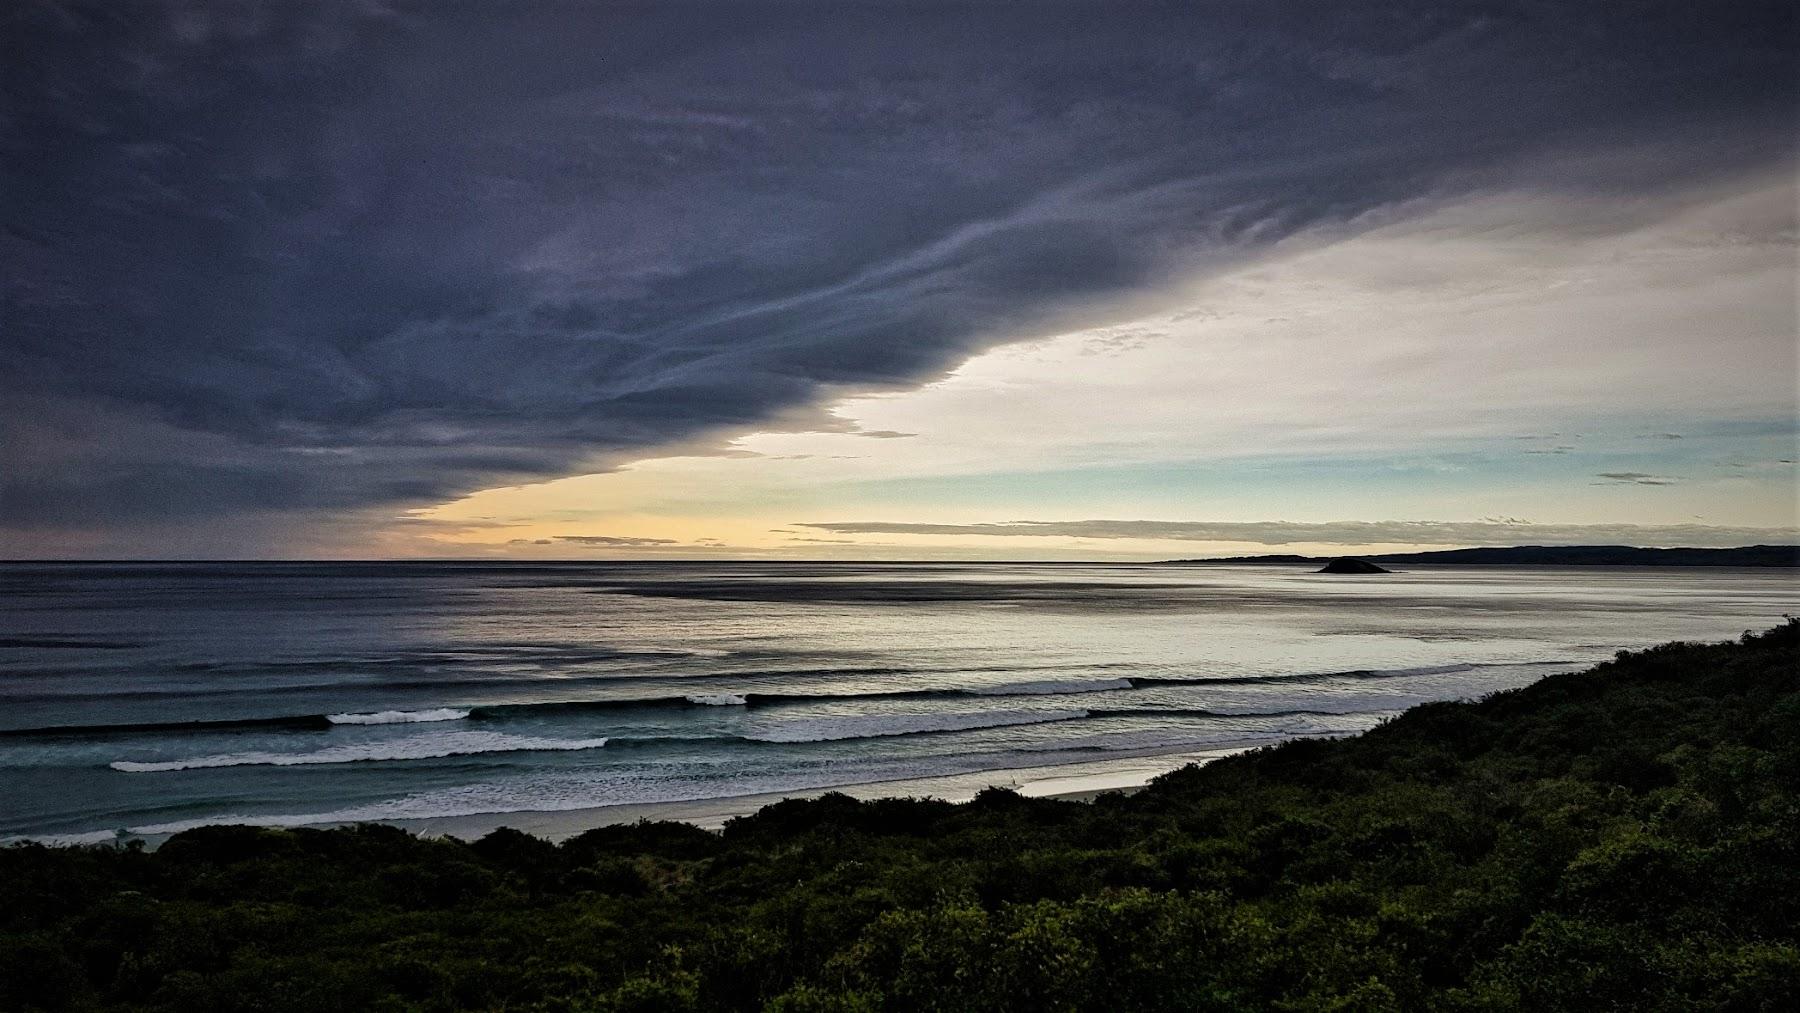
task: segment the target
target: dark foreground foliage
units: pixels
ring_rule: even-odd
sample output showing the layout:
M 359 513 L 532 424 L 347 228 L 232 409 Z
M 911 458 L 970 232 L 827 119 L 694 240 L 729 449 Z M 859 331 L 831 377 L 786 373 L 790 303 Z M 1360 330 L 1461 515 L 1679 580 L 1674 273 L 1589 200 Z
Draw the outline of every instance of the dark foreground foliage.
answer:
M 1171 774 L 1140 795 L 1080 805 L 989 791 L 971 804 L 836 797 L 774 805 L 716 835 L 673 823 L 598 829 L 559 846 L 506 830 L 477 841 L 423 840 L 380 825 L 322 832 L 213 828 L 178 835 L 160 849 L 0 849 L 0 1009 L 287 1010 L 967 1010 L 1800 1009 L 1800 624 L 1789 624 L 1734 645 L 1667 645 L 1473 704 L 1425 705 L 1359 739 L 1298 742 Z

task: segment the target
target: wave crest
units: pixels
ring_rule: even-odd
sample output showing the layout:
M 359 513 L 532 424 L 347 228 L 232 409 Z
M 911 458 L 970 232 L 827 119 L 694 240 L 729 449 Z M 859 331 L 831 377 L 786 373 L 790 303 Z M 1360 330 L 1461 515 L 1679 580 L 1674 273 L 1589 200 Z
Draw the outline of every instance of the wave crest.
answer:
M 722 658 L 731 656 L 732 651 L 723 649 L 696 647 L 680 647 L 656 645 L 627 645 L 614 647 L 613 651 L 620 655 L 658 655 L 703 658 Z
M 1016 710 L 929 714 L 883 714 L 797 719 L 745 735 L 748 740 L 776 743 L 798 743 L 884 737 L 978 729 L 1082 719 L 1089 716 L 1086 710 L 1053 711 L 1043 710 Z
M 369 713 L 344 713 L 327 715 L 326 719 L 329 723 L 339 725 L 374 725 L 408 723 L 423 723 L 461 720 L 470 717 L 470 711 L 451 708 L 437 708 L 417 711 L 392 710 Z
M 1127 677 L 1102 680 L 1050 680 L 1030 681 L 967 689 L 966 694 L 977 696 L 1014 696 L 1061 695 L 1132 689 L 1134 684 Z
M 164 772 L 206 768 L 245 766 L 286 766 L 422 759 L 501 752 L 562 751 L 596 749 L 607 745 L 607 738 L 559 739 L 510 735 L 492 732 L 459 732 L 442 735 L 424 736 L 380 742 L 339 745 L 304 753 L 257 751 L 210 755 L 165 761 L 116 761 L 109 764 L 111 769 L 129 773 Z

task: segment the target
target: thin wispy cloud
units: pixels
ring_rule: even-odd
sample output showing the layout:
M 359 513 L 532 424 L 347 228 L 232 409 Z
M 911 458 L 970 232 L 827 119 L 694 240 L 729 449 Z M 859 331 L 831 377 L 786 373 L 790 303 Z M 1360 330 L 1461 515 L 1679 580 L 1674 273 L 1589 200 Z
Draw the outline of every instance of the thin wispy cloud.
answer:
M 815 522 L 795 525 L 843 534 L 1009 537 L 1046 537 L 1242 543 L 1273 545 L 1305 544 L 1366 545 L 1408 544 L 1425 545 L 1613 544 L 1665 546 L 1727 547 L 1747 544 L 1791 542 L 1796 538 L 1795 530 L 1694 524 L 1660 525 L 1545 524 L 1498 520 L 1464 522 L 1434 521 L 1350 521 L 1323 523 L 1272 521 L 1248 522 L 1211 522 L 1139 520 L 1084 520 L 1080 521 L 1024 521 L 957 524 L 866 521 L 854 522 Z
M 554 538 L 555 542 L 598 547 L 621 548 L 657 547 L 678 544 L 678 540 L 665 538 L 629 536 L 593 535 L 561 535 Z

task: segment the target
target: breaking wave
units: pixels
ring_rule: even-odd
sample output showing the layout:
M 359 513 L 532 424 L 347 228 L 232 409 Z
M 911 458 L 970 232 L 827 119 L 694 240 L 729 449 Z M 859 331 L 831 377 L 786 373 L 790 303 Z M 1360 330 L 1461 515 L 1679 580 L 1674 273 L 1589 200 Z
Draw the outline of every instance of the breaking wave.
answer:
M 1240 686 L 1336 683 L 1523 670 L 1546 672 L 1579 664 L 1569 660 L 1456 664 L 1403 668 L 1223 676 L 1201 675 L 1134 676 L 1105 679 L 1040 680 L 967 687 L 932 687 L 831 691 L 721 692 L 542 701 L 406 710 L 119 724 L 0 729 L 0 739 L 19 737 L 77 737 L 165 732 L 176 733 L 271 729 L 324 730 L 343 725 L 370 725 L 463 720 L 495 722 L 529 714 L 665 707 L 721 707 L 774 708 L 799 703 L 1024 697 L 1074 695 L 1158 687 Z M 812 674 L 857 674 L 889 670 L 839 669 Z M 765 676 L 769 673 L 737 673 L 734 678 Z
M 451 708 L 438 708 L 418 711 L 393 710 L 370 713 L 345 713 L 328 715 L 326 719 L 330 724 L 347 725 L 371 725 L 436 722 L 460 720 L 470 717 L 470 711 Z
M 1031 681 L 972 688 L 966 691 L 970 696 L 1022 696 L 1075 694 L 1116 690 L 1128 690 L 1134 687 L 1131 679 L 1122 677 L 1105 680 L 1053 680 Z
M 780 723 L 745 735 L 747 740 L 778 743 L 800 743 L 922 734 L 1074 720 L 1089 717 L 1088 711 L 1015 710 L 963 713 L 858 715 L 799 719 Z
M 440 758 L 454 756 L 507 752 L 586 750 L 604 747 L 608 738 L 562 739 L 510 735 L 492 732 L 458 732 L 441 735 L 424 736 L 380 742 L 339 745 L 309 752 L 281 752 L 257 751 L 209 755 L 165 761 L 116 761 L 109 764 L 112 769 L 130 773 L 165 772 L 207 768 L 246 766 L 289 766 Z

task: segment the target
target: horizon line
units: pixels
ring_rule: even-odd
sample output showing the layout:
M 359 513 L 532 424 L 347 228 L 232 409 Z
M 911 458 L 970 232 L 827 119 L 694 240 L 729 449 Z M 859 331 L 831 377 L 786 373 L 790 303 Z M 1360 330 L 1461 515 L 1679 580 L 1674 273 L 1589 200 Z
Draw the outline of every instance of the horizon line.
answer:
M 316 563 L 320 564 L 475 563 L 586 564 L 618 562 L 645 563 L 711 563 L 724 562 L 817 564 L 822 563 L 941 564 L 1076 565 L 1153 565 L 1188 562 L 1211 562 L 1288 557 L 1306 560 L 1436 554 L 1484 550 L 1551 549 L 1623 549 L 1666 552 L 1678 551 L 1727 552 L 1755 549 L 1791 549 L 1800 552 L 1800 543 L 1760 543 L 1720 547 L 1692 546 L 1642 546 L 1619 543 L 1526 543 L 1506 545 L 1468 546 L 1416 550 L 1320 555 L 1275 552 L 1218 556 L 1193 556 L 1152 559 L 1031 559 L 986 558 L 913 558 L 903 559 L 826 557 L 806 559 L 775 557 L 583 557 L 548 558 L 476 556 L 348 557 L 89 557 L 0 558 L 0 566 L 58 564 L 135 564 Z

